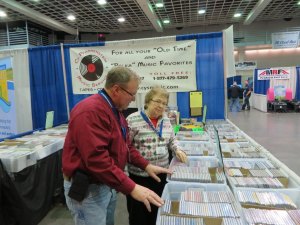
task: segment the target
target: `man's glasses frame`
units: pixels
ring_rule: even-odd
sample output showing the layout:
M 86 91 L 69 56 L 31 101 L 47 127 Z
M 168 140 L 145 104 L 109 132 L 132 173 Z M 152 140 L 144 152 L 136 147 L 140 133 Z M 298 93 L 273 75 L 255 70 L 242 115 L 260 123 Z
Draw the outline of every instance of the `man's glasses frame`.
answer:
M 134 98 L 136 94 L 133 94 L 128 91 L 122 87 L 118 85 L 118 87 L 129 95 L 133 98 Z

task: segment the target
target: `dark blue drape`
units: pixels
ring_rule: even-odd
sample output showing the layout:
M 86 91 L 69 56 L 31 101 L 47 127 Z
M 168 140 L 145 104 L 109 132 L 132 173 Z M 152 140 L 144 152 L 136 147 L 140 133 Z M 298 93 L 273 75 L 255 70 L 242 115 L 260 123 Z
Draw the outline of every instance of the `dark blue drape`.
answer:
M 297 99 L 299 102 L 300 98 L 300 67 L 296 67 L 296 84 L 295 99 Z
M 66 70 L 67 85 L 68 91 L 68 95 L 70 111 L 71 111 L 74 106 L 80 101 L 89 96 L 91 95 L 89 94 L 73 94 L 72 79 L 71 69 L 70 54 L 70 48 L 81 47 L 101 46 L 103 46 L 106 44 L 103 42 L 99 42 L 95 43 L 86 43 L 80 44 L 64 45 L 64 55 Z
M 227 98 L 230 98 L 231 96 L 230 92 L 229 94 L 229 89 L 231 86 L 232 84 L 233 86 L 233 82 L 236 81 L 238 85 L 242 88 L 243 88 L 243 84 L 241 82 L 241 75 L 237 75 L 237 76 L 228 77 L 227 80 Z
M 31 97 L 32 111 L 33 129 L 45 128 L 46 116 L 46 112 L 50 111 L 54 111 L 54 126 L 65 122 L 68 120 L 66 104 L 65 92 L 64 88 L 63 73 L 60 46 L 50 46 L 46 47 L 37 47 L 28 49 L 29 55 L 30 85 Z
M 241 83 L 241 75 L 236 75 L 238 76 L 228 77 L 227 80 L 227 90 L 232 84 L 233 86 L 233 82 L 236 81 L 238 85 L 242 85 L 240 86 L 244 85 Z
M 177 41 L 184 40 L 189 40 L 196 39 L 197 48 L 196 49 L 196 68 L 197 90 L 202 91 L 203 105 L 207 105 L 207 119 L 225 119 L 225 114 L 224 110 L 225 106 L 224 81 L 223 48 L 222 31 L 217 33 L 197 34 L 177 36 L 176 39 Z M 188 92 L 181 92 L 177 94 L 177 104 L 182 117 L 185 118 L 190 117 L 189 96 Z
M 254 93 L 259 94 L 265 95 L 267 94 L 267 90 L 270 86 L 270 80 L 258 80 L 258 69 L 255 69 L 254 74 Z

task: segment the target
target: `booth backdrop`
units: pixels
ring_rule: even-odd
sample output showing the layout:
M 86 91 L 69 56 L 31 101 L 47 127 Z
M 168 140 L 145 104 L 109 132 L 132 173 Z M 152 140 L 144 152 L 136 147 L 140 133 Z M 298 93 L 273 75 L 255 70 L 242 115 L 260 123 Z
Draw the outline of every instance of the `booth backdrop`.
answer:
M 33 129 L 41 128 L 45 126 L 46 114 L 47 111 L 54 111 L 54 125 L 68 121 L 67 103 L 65 96 L 65 85 L 67 86 L 69 106 L 70 110 L 81 100 L 89 95 L 74 95 L 72 91 L 70 51 L 70 47 L 104 46 L 106 42 L 88 43 L 72 45 L 63 45 L 63 56 L 65 64 L 66 78 L 67 84 L 64 83 L 64 75 L 62 55 L 60 46 L 35 47 L 29 49 L 30 83 L 32 106 Z M 224 111 L 225 103 L 224 78 L 223 51 L 222 32 L 217 33 L 197 34 L 176 36 L 176 41 L 195 39 L 197 44 L 196 51 L 196 69 L 197 89 L 203 93 L 203 104 L 207 105 L 207 119 L 224 119 L 225 115 Z M 189 102 L 189 92 L 177 93 L 177 105 L 182 117 L 190 117 Z

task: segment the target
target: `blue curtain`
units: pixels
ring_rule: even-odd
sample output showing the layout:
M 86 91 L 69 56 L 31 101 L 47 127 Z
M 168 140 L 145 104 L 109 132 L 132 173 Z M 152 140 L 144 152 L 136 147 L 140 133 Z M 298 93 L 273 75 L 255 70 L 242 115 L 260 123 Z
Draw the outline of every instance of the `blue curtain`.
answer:
M 81 47 L 101 46 L 103 46 L 106 44 L 103 42 L 98 42 L 96 43 L 90 43 L 76 44 L 64 45 L 64 55 L 66 70 L 67 85 L 68 91 L 68 95 L 70 111 L 71 111 L 74 106 L 79 102 L 90 95 L 91 94 L 73 94 L 72 79 L 71 71 L 70 52 L 70 48 Z
M 241 82 L 241 75 L 236 75 L 238 76 L 228 77 L 227 80 L 227 89 L 232 85 L 235 80 L 239 86 L 240 84 L 242 87 L 243 84 Z
M 63 73 L 60 46 L 49 46 L 47 47 L 37 47 L 28 49 L 29 55 L 30 84 L 31 97 L 32 111 L 33 129 L 40 129 L 45 128 L 46 116 L 46 112 L 50 111 L 54 111 L 54 126 L 66 122 L 68 119 L 66 105 L 65 91 L 64 88 Z
M 297 99 L 299 102 L 300 98 L 300 67 L 296 67 L 296 84 L 295 99 Z
M 197 90 L 202 91 L 203 105 L 207 105 L 207 119 L 225 119 L 225 114 L 224 110 L 225 106 L 224 81 L 223 60 L 223 47 L 222 32 L 217 33 L 197 34 L 177 36 L 176 39 L 177 41 L 184 40 L 190 40 L 195 39 L 197 44 L 196 55 L 196 68 Z M 181 117 L 185 118 L 190 117 L 189 96 L 189 92 L 178 92 L 177 95 L 177 102 Z
M 258 69 L 255 69 L 254 74 L 254 93 L 259 94 L 265 95 L 267 94 L 267 90 L 270 86 L 270 81 L 268 80 L 258 80 Z

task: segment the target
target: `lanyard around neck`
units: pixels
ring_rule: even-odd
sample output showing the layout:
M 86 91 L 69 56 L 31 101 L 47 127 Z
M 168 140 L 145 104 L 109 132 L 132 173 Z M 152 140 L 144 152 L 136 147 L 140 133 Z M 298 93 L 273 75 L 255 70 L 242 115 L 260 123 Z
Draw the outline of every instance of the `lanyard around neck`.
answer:
M 120 126 L 122 133 L 123 138 L 126 142 L 126 127 L 122 125 L 120 118 L 119 112 L 116 108 L 111 101 L 110 97 L 107 94 L 104 90 L 102 90 L 98 92 L 99 95 L 103 97 L 110 106 L 113 111 L 116 118 Z
M 163 121 L 164 120 L 161 120 L 160 127 L 159 131 L 155 128 L 153 124 L 149 119 L 145 113 L 146 112 L 142 111 L 140 113 L 142 117 L 149 125 L 153 131 L 157 134 L 161 141 L 163 139 L 162 137 Z

